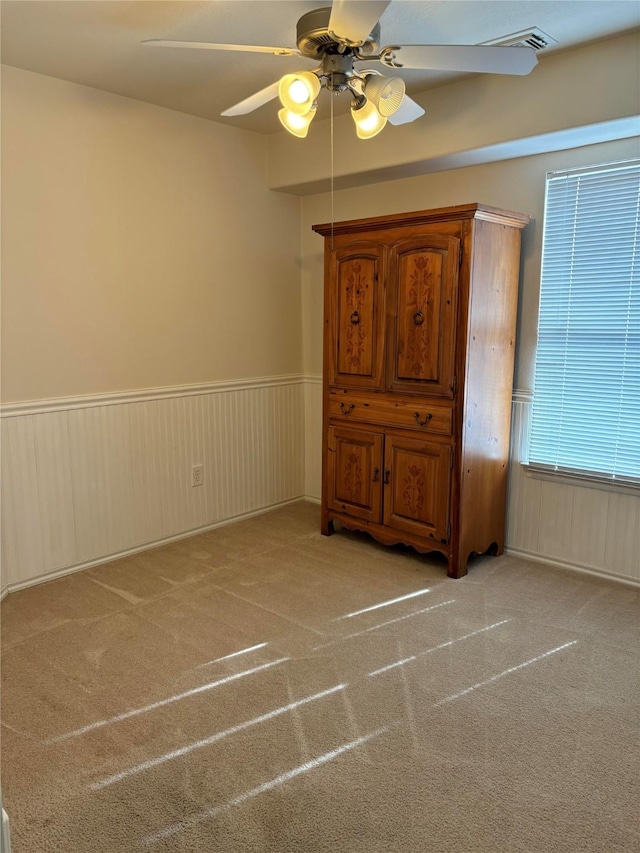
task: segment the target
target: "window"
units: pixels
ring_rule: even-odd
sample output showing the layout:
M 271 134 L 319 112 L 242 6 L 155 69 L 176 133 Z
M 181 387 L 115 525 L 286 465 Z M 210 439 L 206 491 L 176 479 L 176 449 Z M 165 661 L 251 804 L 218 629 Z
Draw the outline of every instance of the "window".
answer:
M 546 187 L 539 326 L 529 458 L 530 468 L 638 486 L 640 478 L 640 160 L 548 174 Z

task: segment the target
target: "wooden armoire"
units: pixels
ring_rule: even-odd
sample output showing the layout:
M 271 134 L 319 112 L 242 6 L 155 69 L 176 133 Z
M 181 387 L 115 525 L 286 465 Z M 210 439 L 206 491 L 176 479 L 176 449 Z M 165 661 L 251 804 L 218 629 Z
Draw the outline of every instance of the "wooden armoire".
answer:
M 325 237 L 325 302 L 324 325 L 322 534 L 332 534 L 334 519 L 348 528 L 365 531 L 384 544 L 406 543 L 421 552 L 439 551 L 448 560 L 448 575 L 456 579 L 466 574 L 469 555 L 503 552 L 521 233 L 530 217 L 476 203 L 404 214 L 317 225 L 312 228 Z

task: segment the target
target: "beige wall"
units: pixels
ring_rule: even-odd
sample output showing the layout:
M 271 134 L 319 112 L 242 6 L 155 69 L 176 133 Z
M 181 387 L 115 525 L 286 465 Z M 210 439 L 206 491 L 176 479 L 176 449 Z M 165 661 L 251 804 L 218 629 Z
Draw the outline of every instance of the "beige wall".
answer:
M 5 402 L 297 373 L 302 367 L 300 316 L 300 200 L 267 189 L 265 137 L 59 80 L 4 66 L 2 76 L 2 196 L 3 216 L 2 299 L 2 395 Z

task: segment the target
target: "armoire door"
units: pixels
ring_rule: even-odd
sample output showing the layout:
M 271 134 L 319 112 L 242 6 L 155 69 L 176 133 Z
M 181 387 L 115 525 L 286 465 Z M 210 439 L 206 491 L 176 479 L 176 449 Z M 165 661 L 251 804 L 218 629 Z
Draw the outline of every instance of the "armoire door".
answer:
M 381 521 L 383 434 L 378 432 L 329 426 L 327 457 L 327 504 L 330 509 L 374 522 Z
M 384 329 L 385 325 L 384 284 L 386 273 L 386 246 L 370 241 L 356 241 L 333 252 L 330 262 L 329 304 L 326 314 L 325 345 L 329 345 L 329 384 L 357 388 L 384 388 Z
M 452 448 L 448 445 L 426 441 L 416 438 L 387 435 L 385 440 L 384 503 L 384 524 L 444 543 L 449 539 L 449 508 Z
M 399 241 L 392 248 L 390 267 L 390 289 L 388 309 L 388 387 L 402 391 L 452 397 L 454 389 L 456 315 L 461 244 L 457 237 L 433 234 Z

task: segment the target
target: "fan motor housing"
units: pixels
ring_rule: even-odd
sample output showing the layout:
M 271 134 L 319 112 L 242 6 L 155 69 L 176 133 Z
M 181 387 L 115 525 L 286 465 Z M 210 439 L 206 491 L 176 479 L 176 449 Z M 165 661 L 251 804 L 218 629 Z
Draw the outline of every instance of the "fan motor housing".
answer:
M 312 58 L 322 57 L 326 53 L 336 52 L 341 48 L 353 48 L 356 53 L 364 57 L 374 55 L 379 51 L 380 37 L 380 27 L 378 22 L 365 41 L 360 44 L 353 44 L 339 40 L 330 33 L 329 26 L 331 14 L 331 7 L 325 7 L 308 12 L 300 18 L 297 24 L 297 47 L 303 55 Z

